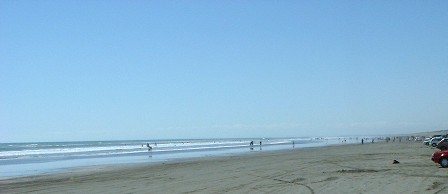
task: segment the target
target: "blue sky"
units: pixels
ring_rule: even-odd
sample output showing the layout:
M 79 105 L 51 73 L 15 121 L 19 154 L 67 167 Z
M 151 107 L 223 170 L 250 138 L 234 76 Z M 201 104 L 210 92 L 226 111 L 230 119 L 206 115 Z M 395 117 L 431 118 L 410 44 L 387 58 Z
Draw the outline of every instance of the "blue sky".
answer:
M 235 137 L 285 137 L 392 134 L 448 129 L 448 1 L 99 1 L 36 1 L 6 0 L 0 3 L 0 142 L 182 138 Z

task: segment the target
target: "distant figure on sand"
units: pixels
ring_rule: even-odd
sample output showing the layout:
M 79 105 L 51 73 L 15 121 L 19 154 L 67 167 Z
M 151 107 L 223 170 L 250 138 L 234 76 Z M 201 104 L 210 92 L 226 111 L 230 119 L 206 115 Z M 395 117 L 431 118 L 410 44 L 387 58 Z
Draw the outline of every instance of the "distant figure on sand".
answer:
M 364 139 L 362 139 L 362 145 L 364 143 Z
M 152 149 L 152 147 L 148 144 L 150 143 L 147 143 L 148 151 L 151 151 Z
M 259 142 L 261 147 L 262 144 L 262 141 Z
M 252 145 L 254 144 L 252 140 L 250 143 L 250 146 L 254 146 Z

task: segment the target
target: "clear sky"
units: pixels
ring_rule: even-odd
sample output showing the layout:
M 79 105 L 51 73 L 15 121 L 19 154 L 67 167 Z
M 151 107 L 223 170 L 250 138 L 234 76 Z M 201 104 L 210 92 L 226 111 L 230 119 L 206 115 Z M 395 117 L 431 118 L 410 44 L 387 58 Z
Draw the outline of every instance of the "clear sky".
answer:
M 237 137 L 286 137 L 393 134 L 448 129 L 448 1 L 289 1 L 283 0 L 273 1 L 139 1 L 97 0 L 93 1 L 1 0 L 0 5 L 0 142 L 182 138 Z

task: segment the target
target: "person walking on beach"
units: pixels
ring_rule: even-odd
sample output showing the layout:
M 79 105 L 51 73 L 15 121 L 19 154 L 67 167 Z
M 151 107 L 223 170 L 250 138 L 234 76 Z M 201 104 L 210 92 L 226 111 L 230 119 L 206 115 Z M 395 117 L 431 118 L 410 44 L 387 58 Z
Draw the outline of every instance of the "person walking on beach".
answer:
M 364 139 L 362 139 L 362 145 L 364 143 Z
M 252 140 L 250 143 L 250 146 L 254 146 L 252 145 L 254 144 Z

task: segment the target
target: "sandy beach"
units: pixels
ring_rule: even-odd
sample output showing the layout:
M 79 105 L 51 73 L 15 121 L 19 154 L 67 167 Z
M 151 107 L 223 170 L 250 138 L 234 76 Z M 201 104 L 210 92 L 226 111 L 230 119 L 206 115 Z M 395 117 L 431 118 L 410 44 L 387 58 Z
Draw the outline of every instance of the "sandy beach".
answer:
M 437 150 L 426 146 L 419 142 L 391 142 L 356 144 L 266 152 L 257 152 L 236 156 L 212 157 L 157 164 L 124 165 L 96 167 L 63 173 L 10 179 L 0 181 L 0 193 L 444 193 L 448 192 L 448 169 L 443 169 L 430 160 L 431 154 Z M 393 164 L 393 160 L 398 160 L 400 164 Z

